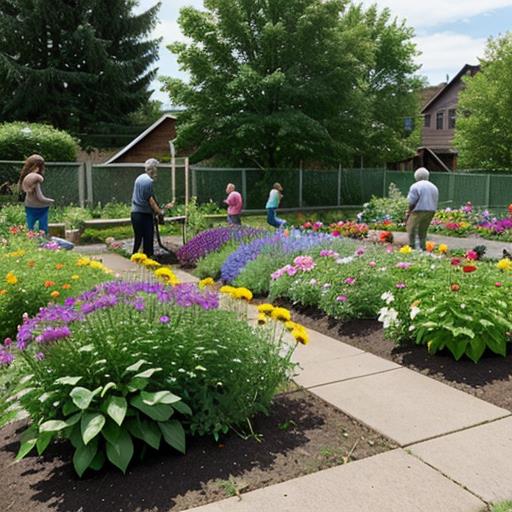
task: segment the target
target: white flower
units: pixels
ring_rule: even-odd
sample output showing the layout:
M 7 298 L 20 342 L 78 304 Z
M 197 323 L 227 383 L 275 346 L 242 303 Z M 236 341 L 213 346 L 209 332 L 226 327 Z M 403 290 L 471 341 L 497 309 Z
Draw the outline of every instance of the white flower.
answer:
M 465 309 L 466 307 L 466 305 L 465 304 L 461 304 L 460 307 L 461 309 Z
M 420 313 L 420 308 L 419 308 L 416 306 L 412 306 L 410 312 L 410 316 L 411 320 L 414 320 L 416 316 Z
M 336 263 L 339 264 L 348 264 L 352 262 L 355 258 L 352 256 L 348 256 L 350 257 L 340 258 L 336 259 Z
M 383 322 L 383 328 L 386 329 L 393 326 L 400 324 L 398 317 L 398 312 L 393 308 L 384 307 L 379 310 L 379 314 L 378 321 Z
M 414 325 L 410 325 L 409 330 L 408 328 L 409 332 L 411 332 L 415 330 L 415 326 Z
M 389 292 L 385 292 L 381 295 L 381 299 L 385 301 L 388 305 L 394 301 L 394 297 L 392 293 L 392 292 L 387 291 Z

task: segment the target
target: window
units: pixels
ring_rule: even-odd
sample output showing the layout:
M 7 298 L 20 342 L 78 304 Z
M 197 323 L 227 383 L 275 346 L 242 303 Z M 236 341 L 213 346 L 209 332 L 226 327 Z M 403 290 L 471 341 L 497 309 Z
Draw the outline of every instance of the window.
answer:
M 444 112 L 438 112 L 436 116 L 436 129 L 438 130 L 442 130 L 444 126 Z
M 456 110 L 454 109 L 450 109 L 448 112 L 448 128 L 450 129 L 454 129 L 456 125 Z
M 429 128 L 431 125 L 431 115 L 429 114 L 425 114 L 424 117 L 424 127 L 425 127 Z

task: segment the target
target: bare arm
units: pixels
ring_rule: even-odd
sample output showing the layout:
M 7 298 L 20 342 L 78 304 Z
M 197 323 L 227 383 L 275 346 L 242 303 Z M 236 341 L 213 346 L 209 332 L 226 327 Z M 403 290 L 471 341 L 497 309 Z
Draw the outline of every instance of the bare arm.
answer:
M 42 202 L 40 203 L 52 204 L 54 203 L 54 199 L 48 198 L 44 195 L 41 188 L 40 183 L 36 183 L 34 190 L 37 201 Z
M 149 199 L 149 204 L 151 208 L 156 215 L 163 215 L 163 210 L 162 210 L 153 196 L 152 195 Z

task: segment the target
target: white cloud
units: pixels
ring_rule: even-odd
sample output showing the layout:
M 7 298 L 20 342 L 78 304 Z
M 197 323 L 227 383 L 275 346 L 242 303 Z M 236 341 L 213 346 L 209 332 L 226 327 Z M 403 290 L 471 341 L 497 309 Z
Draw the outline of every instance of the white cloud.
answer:
M 448 73 L 451 77 L 465 64 L 478 64 L 478 58 L 483 56 L 486 43 L 486 38 L 473 38 L 465 34 L 450 32 L 439 32 L 428 35 L 415 37 L 418 48 L 422 53 L 417 59 L 418 63 L 422 65 L 421 73 L 427 75 L 432 83 L 443 81 Z
M 180 41 L 186 41 L 186 37 L 182 33 L 178 24 L 176 20 L 162 19 L 154 30 L 153 35 L 155 37 L 162 38 L 162 44 L 167 45 L 173 42 Z
M 427 1 L 409 0 L 363 0 L 364 5 L 376 3 L 380 8 L 389 7 L 393 15 L 399 18 L 405 18 L 409 24 L 415 27 L 430 27 L 444 23 L 462 21 L 468 18 L 490 12 L 500 8 L 512 6 L 512 0 L 431 0 Z

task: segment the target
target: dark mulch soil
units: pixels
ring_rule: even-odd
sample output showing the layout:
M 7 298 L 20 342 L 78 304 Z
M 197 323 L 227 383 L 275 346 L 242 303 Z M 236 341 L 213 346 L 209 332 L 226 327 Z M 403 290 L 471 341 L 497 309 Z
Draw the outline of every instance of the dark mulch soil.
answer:
M 298 391 L 277 397 L 270 416 L 256 418 L 253 424 L 254 430 L 262 436 L 260 443 L 253 438 L 244 440 L 233 433 L 219 444 L 210 439 L 198 439 L 191 442 L 185 457 L 169 451 L 152 452 L 142 461 L 134 462 L 125 476 L 111 466 L 98 473 L 87 473 L 82 480 L 77 477 L 70 462 L 72 454 L 68 444 L 58 443 L 49 448 L 43 457 L 30 456 L 12 465 L 19 444 L 20 424 L 11 425 L 0 431 L 0 512 L 149 512 L 178 511 L 222 499 L 228 496 L 266 486 L 343 463 L 347 460 L 360 459 L 383 452 L 393 447 L 391 442 L 352 419 L 308 392 Z
M 468 359 L 454 360 L 449 352 L 441 352 L 435 355 L 430 355 L 425 347 L 416 345 L 398 346 L 385 338 L 381 324 L 374 320 L 356 320 L 344 323 L 333 319 L 316 309 L 295 307 L 294 319 L 308 327 L 360 349 L 397 363 L 501 407 L 512 411 L 512 351 L 504 358 L 487 352 L 477 364 Z

